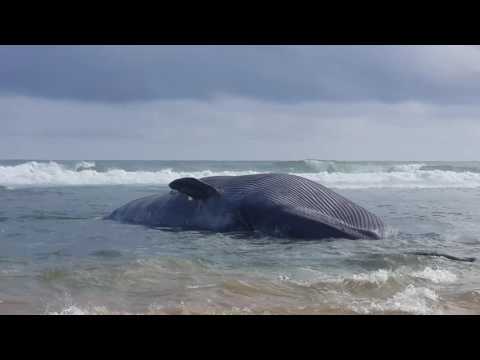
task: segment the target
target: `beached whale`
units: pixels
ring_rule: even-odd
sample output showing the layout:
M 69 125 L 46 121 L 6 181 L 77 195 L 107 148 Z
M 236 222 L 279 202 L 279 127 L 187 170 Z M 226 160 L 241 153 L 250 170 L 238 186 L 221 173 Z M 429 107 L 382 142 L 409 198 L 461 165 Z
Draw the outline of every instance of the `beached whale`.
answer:
M 335 192 L 317 183 L 295 175 L 270 173 L 240 176 L 217 176 L 201 178 L 180 178 L 170 183 L 171 192 L 163 195 L 154 195 L 135 200 L 114 211 L 106 218 L 124 222 L 159 227 L 218 231 L 219 232 L 242 231 L 253 231 L 281 237 L 322 239 L 320 238 L 375 239 L 382 238 L 384 231 L 384 224 L 378 217 Z

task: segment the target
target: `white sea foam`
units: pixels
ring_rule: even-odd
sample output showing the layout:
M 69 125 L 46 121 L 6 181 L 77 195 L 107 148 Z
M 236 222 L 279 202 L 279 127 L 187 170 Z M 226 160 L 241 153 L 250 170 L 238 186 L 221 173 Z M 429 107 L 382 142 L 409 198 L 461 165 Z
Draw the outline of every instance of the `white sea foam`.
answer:
M 421 168 L 426 165 L 422 163 L 415 163 L 411 164 L 399 164 L 392 166 L 389 170 L 389 172 L 408 172 L 417 171 L 421 169 Z
M 425 287 L 417 287 L 410 284 L 403 290 L 395 294 L 390 298 L 384 301 L 372 301 L 370 304 L 362 306 L 353 306 L 353 310 L 363 313 L 380 312 L 397 312 L 397 311 L 415 314 L 427 314 L 438 313 L 439 311 L 434 307 L 439 298 L 435 291 Z
M 451 283 L 457 281 L 457 276 L 453 273 L 447 270 L 441 269 L 433 269 L 427 266 L 423 271 L 415 272 L 411 274 L 416 277 L 425 279 L 435 283 Z
M 75 305 L 68 305 L 59 311 L 51 311 L 46 313 L 49 315 L 107 315 L 111 313 L 106 307 L 102 306 L 92 306 L 82 307 Z
M 382 284 L 386 282 L 391 277 L 395 275 L 391 270 L 381 269 L 368 273 L 353 274 L 353 280 L 361 282 L 368 282 L 378 284 Z
M 303 161 L 306 166 L 315 172 L 342 173 L 371 173 L 394 172 L 409 172 L 419 170 L 427 164 L 421 163 L 414 163 L 394 164 L 387 162 L 356 162 L 336 161 L 322 160 L 308 159 Z
M 82 161 L 76 164 L 75 165 L 75 171 L 80 171 L 82 170 L 95 168 L 96 165 L 95 162 L 92 162 Z
M 366 273 L 362 273 L 354 274 L 352 278 L 354 281 L 376 283 L 374 284 L 380 285 L 384 284 L 390 279 L 395 279 L 399 280 L 411 278 L 423 279 L 435 283 L 451 283 L 457 281 L 457 276 L 449 270 L 443 269 L 433 269 L 430 267 L 426 267 L 420 271 L 413 271 L 407 267 L 401 267 L 395 270 L 385 269 L 381 269 Z
M 391 172 L 361 173 L 329 173 L 325 172 L 317 173 L 303 173 L 299 175 L 321 183 L 327 186 L 338 188 L 475 188 L 480 187 L 480 174 L 469 172 L 460 173 L 451 171 L 431 170 L 426 171 L 420 170 L 414 170 L 410 172 L 399 172 L 395 171 Z
M 379 287 L 385 286 L 386 282 L 393 280 L 400 284 L 408 284 L 402 290 L 398 291 L 391 296 L 385 299 L 369 299 L 353 300 L 350 306 L 355 312 L 367 314 L 370 313 L 403 312 L 417 314 L 432 314 L 441 312 L 437 305 L 439 302 L 439 296 L 435 291 L 425 286 L 419 286 L 417 283 L 418 279 L 424 279 L 436 284 L 443 283 L 451 283 L 457 281 L 457 276 L 453 273 L 444 269 L 434 269 L 427 267 L 420 271 L 413 271 L 407 267 L 401 267 L 395 270 L 385 269 L 381 269 L 366 273 L 353 274 L 352 280 L 359 282 L 367 282 L 375 285 Z
M 316 172 L 335 172 L 339 170 L 339 168 L 334 161 L 320 160 L 310 159 L 308 159 L 303 161 L 307 166 L 309 168 Z
M 87 185 L 165 185 L 178 177 L 201 177 L 221 175 L 245 175 L 259 173 L 255 170 L 235 171 L 212 171 L 207 169 L 199 171 L 179 171 L 169 168 L 147 171 L 129 171 L 117 168 L 102 171 L 98 171 L 93 162 L 81 162 L 71 168 L 56 162 L 42 162 L 31 161 L 12 166 L 6 165 L 0 167 L 0 185 L 9 188 L 21 186 L 64 186 Z M 439 188 L 475 188 L 480 187 L 480 173 L 470 172 L 458 172 L 439 170 L 421 170 L 421 164 L 410 164 L 403 167 L 402 171 L 359 172 L 330 172 L 326 171 L 302 173 L 296 174 L 333 188 Z
M 85 310 L 73 305 L 70 305 L 59 311 L 55 312 L 49 312 L 46 314 L 51 315 L 88 315 L 89 313 Z
M 213 172 L 208 170 L 193 172 L 180 172 L 169 169 L 164 169 L 156 171 L 128 171 L 121 169 L 111 169 L 101 172 L 91 168 L 87 168 L 80 171 L 74 169 L 70 169 L 63 165 L 55 162 L 42 163 L 42 162 L 31 161 L 15 166 L 0 166 L 0 184 L 7 186 L 31 186 L 37 185 L 42 186 L 55 185 L 53 186 L 64 185 L 70 186 L 77 185 L 132 185 L 136 184 L 147 185 L 165 185 L 177 178 L 190 176 L 197 177 L 202 177 L 218 175 L 230 175 L 253 174 L 253 171 L 238 172 L 230 171 Z

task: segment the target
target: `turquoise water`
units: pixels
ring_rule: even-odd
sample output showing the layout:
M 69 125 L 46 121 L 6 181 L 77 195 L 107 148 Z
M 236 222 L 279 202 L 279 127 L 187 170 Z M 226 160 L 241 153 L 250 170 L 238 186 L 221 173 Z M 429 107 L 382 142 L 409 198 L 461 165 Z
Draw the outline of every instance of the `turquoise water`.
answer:
M 480 256 L 480 162 L 344 162 L 315 160 L 247 162 L 197 161 L 46 161 L 17 160 L 0 162 L 0 313 L 5 314 L 139 314 L 212 313 L 216 314 L 375 313 L 480 313 L 480 262 L 465 263 L 439 258 L 410 255 L 409 251 L 436 251 L 459 256 Z M 170 181 L 183 176 L 240 175 L 259 172 L 287 172 L 301 175 L 326 185 L 383 218 L 389 229 L 387 238 L 380 240 L 297 241 L 239 234 L 160 230 L 102 220 L 103 215 L 131 200 L 151 194 L 166 192 Z

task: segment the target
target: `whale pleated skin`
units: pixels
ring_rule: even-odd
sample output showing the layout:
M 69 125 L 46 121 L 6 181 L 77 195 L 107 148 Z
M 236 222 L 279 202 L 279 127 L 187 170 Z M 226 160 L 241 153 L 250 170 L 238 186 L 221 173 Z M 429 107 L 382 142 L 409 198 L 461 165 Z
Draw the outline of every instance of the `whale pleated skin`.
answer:
M 188 178 L 178 179 L 169 185 L 177 190 L 165 195 L 155 195 L 133 201 L 116 210 L 106 218 L 120 221 L 151 226 L 220 231 L 255 231 L 274 236 L 307 239 L 338 238 L 357 239 L 378 239 L 384 236 L 384 225 L 380 218 L 358 205 L 322 185 L 296 175 L 271 173 L 240 176 L 219 176 L 196 179 Z

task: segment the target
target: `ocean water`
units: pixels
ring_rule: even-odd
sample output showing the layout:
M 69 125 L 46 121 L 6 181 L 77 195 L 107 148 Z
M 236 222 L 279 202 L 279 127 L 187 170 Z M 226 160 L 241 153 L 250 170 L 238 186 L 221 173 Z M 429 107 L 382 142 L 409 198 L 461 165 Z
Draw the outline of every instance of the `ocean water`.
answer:
M 299 161 L 230 162 L 222 161 L 38 161 L 27 160 L 0 161 L 0 314 L 476 314 L 480 313 L 480 162 L 342 162 L 311 159 Z M 241 175 L 261 172 L 286 172 L 306 177 L 331 188 L 383 218 L 388 227 L 387 238 L 380 240 L 329 240 L 299 241 L 241 234 L 162 230 L 102 220 L 109 212 L 131 200 L 151 194 L 166 192 L 170 181 L 182 176 Z M 413 251 L 433 251 L 459 256 L 473 256 L 479 259 L 472 263 L 452 261 L 444 258 L 413 255 Z

